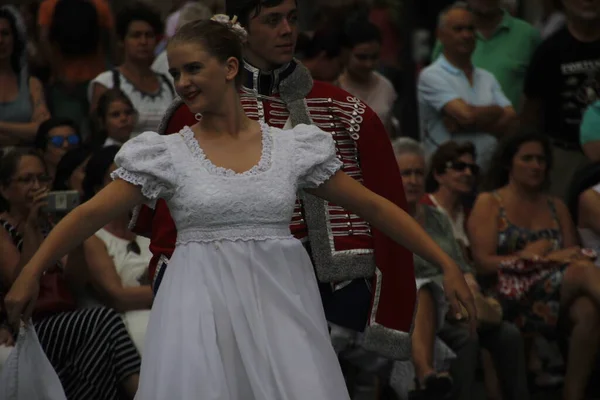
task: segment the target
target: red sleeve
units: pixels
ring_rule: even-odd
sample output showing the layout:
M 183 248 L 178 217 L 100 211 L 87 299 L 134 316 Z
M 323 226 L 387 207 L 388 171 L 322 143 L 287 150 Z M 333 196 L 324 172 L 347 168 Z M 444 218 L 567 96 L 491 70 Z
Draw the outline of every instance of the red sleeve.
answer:
M 50 26 L 53 16 L 56 5 L 58 0 L 45 0 L 40 4 L 38 12 L 38 21 L 37 21 L 39 25 L 46 28 Z
M 104 0 L 95 0 L 94 4 L 97 10 L 99 22 L 100 27 L 107 29 L 111 29 L 114 25 L 114 19 L 112 11 L 110 5 Z

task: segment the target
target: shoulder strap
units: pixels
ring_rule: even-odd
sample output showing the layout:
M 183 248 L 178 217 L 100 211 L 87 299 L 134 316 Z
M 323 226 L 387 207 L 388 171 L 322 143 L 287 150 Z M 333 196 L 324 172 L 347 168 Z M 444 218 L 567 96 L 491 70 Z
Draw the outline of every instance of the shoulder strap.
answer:
M 20 252 L 22 251 L 23 241 L 23 240 L 21 236 L 15 227 L 14 227 L 7 221 L 0 219 L 0 224 L 7 232 L 10 236 L 14 244 Z
M 552 215 L 552 216 L 557 227 L 560 227 L 560 222 L 554 201 L 549 197 L 547 199 Z
M 159 74 L 159 75 L 161 78 L 166 84 L 172 96 L 172 98 L 174 98 L 176 97 L 174 89 L 172 84 L 168 77 L 163 74 Z
M 113 89 L 120 89 L 120 73 L 118 69 L 117 68 L 113 68 L 115 69 L 112 69 L 112 73 Z
M 504 204 L 502 198 L 496 189 L 490 194 L 497 200 L 499 204 L 499 213 L 500 217 L 505 217 L 505 211 Z

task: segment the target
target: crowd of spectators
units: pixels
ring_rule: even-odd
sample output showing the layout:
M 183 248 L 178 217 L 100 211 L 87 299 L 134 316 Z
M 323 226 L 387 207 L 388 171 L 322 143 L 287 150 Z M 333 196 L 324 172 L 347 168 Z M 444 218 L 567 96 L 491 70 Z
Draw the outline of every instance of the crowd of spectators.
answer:
M 399 0 L 312 1 L 310 29 L 301 29 L 295 53 L 316 79 L 337 85 L 370 106 L 382 121 L 395 152 L 410 213 L 460 266 L 477 302 L 478 335 L 470 335 L 466 326 L 447 313 L 441 268 L 415 256 L 418 297 L 410 362 L 379 361 L 380 370 L 365 370 L 364 358 L 339 355 L 353 396 L 364 384 L 378 388 L 378 398 L 445 399 L 480 399 L 475 386 L 481 385 L 487 399 L 526 400 L 536 391 L 560 386 L 565 400 L 581 400 L 600 393 L 592 383 L 598 362 L 600 308 L 600 216 L 600 0 L 540 0 L 541 13 L 532 22 L 518 17 L 518 2 L 476 0 L 436 2 L 435 23 L 429 8 L 420 18 L 429 21 L 430 49 L 426 62 L 406 59 L 405 12 L 418 12 Z M 48 191 L 76 191 L 83 203 L 108 183 L 120 145 L 144 131 L 157 129 L 165 111 L 176 97 L 165 49 L 168 40 L 182 24 L 224 12 L 224 0 L 172 1 L 169 15 L 162 15 L 149 1 L 67 0 L 29 0 L 21 4 L 0 6 L 0 295 L 6 291 L 60 216 L 40 213 Z M 117 217 L 45 275 L 50 285 L 63 291 L 61 304 L 39 304 L 35 314 L 36 332 L 70 399 L 134 398 L 152 294 L 148 277 L 149 241 L 128 231 L 129 214 Z M 403 108 L 413 100 L 418 106 L 419 131 L 405 131 Z M 12 337 L 0 327 L 0 346 L 13 346 Z M 415 87 L 406 87 L 405 73 L 417 76 Z

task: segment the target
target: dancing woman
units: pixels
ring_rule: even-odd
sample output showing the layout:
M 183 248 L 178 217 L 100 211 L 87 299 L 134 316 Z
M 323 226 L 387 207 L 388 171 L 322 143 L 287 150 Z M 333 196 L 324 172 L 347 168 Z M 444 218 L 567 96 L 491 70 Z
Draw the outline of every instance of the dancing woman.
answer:
M 289 225 L 298 188 L 358 213 L 386 234 L 445 271 L 446 287 L 452 291 L 453 311 L 460 313 L 459 302 L 465 305 L 472 320 L 475 314 L 471 295 L 457 266 L 408 214 L 342 172 L 331 135 L 315 127 L 301 124 L 287 132 L 247 118 L 238 93 L 242 52 L 241 28 L 213 21 L 203 21 L 183 26 L 168 44 L 169 65 L 178 93 L 192 111 L 203 116 L 197 124 L 165 137 L 149 131 L 126 143 L 116 157 L 115 181 L 62 220 L 21 273 L 5 300 L 11 324 L 18 325 L 21 317 L 27 320 L 38 291 L 38 281 L 45 268 L 114 218 L 141 203 L 151 204 L 158 198 L 166 199 L 178 230 L 177 246 L 153 306 L 146 341 L 138 398 L 145 400 L 173 398 L 284 400 L 319 399 L 349 399 L 336 355 L 332 348 L 311 262 L 301 243 L 290 235 Z

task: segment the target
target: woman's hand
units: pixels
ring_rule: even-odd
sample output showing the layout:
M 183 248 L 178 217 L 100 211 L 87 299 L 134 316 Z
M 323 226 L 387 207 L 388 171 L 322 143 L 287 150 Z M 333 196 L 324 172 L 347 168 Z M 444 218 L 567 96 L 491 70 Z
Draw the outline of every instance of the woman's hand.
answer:
M 546 261 L 550 261 L 560 263 L 569 263 L 578 260 L 586 258 L 581 252 L 580 246 L 573 246 L 568 248 L 554 251 L 545 256 L 544 259 Z
M 49 191 L 46 187 L 42 187 L 34 191 L 33 196 L 33 203 L 26 221 L 27 227 L 35 229 L 39 229 L 47 221 L 47 217 L 42 211 L 45 206 L 47 206 L 47 200 Z
M 10 331 L 7 327 L 0 325 L 0 346 L 10 347 L 14 346 L 14 339 Z
M 475 277 L 472 273 L 467 273 L 463 275 L 468 286 L 472 292 L 480 292 L 480 288 L 476 278 Z
M 459 269 L 457 265 L 453 268 L 444 273 L 444 279 L 443 283 L 445 295 L 450 305 L 450 315 L 457 320 L 462 320 L 466 319 L 469 324 L 471 333 L 475 335 L 477 327 L 477 318 L 474 298 L 470 289 L 465 280 L 463 273 Z M 463 315 L 463 306 L 468 315 Z
M 22 321 L 29 321 L 33 312 L 39 292 L 39 276 L 31 272 L 29 267 L 25 266 L 17 278 L 14 282 L 4 300 L 7 315 L 8 323 L 12 328 L 14 332 L 18 332 Z
M 554 245 L 553 241 L 546 239 L 541 239 L 528 243 L 525 248 L 518 253 L 520 259 L 534 261 L 540 260 L 545 256 L 551 251 Z

